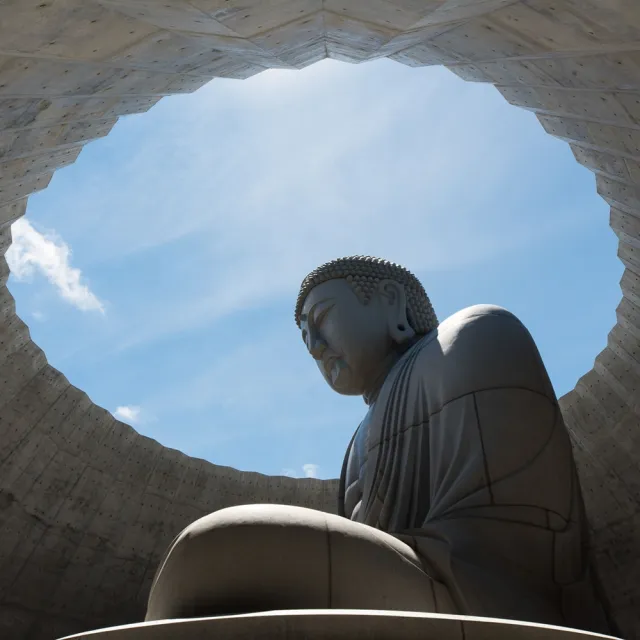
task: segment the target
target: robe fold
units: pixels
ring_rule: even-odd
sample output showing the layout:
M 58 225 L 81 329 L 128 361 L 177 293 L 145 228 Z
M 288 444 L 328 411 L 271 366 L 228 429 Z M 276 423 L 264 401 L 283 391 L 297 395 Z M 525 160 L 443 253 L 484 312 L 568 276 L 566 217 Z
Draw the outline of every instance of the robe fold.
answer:
M 348 447 L 340 481 L 339 514 L 392 534 L 413 547 L 423 563 L 425 573 L 448 589 L 450 595 L 440 612 L 512 619 L 572 627 L 603 633 L 611 632 L 604 606 L 599 599 L 589 556 L 586 520 L 570 439 L 562 418 L 555 393 L 531 335 L 516 317 L 500 307 L 479 304 L 453 315 L 409 349 L 390 372 Z

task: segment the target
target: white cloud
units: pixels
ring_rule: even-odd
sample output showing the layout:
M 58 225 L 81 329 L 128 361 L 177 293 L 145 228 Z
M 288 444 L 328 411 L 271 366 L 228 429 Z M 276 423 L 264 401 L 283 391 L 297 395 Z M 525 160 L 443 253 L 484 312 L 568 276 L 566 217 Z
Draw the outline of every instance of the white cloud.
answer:
M 308 463 L 303 465 L 303 470 L 306 478 L 318 478 L 319 466 L 320 465 Z
M 302 465 L 302 469 L 304 476 L 300 476 L 300 475 L 295 469 L 291 468 L 282 468 L 281 475 L 294 478 L 304 477 L 318 479 L 319 465 L 310 463 Z
M 12 226 L 12 244 L 7 252 L 7 261 L 14 277 L 20 280 L 28 280 L 36 273 L 41 273 L 54 286 L 61 297 L 79 309 L 85 311 L 97 311 L 104 314 L 104 305 L 83 281 L 81 270 L 70 265 L 71 249 L 62 239 L 52 232 L 42 233 L 36 230 L 25 218 L 16 221 Z M 36 312 L 32 315 L 38 319 Z
M 137 406 L 125 406 L 118 406 L 114 412 L 114 416 L 119 419 L 132 425 L 138 424 L 140 422 L 141 412 L 141 407 Z
M 40 322 L 44 321 L 46 318 L 45 314 L 40 311 L 36 310 L 31 313 L 31 316 L 36 320 Z

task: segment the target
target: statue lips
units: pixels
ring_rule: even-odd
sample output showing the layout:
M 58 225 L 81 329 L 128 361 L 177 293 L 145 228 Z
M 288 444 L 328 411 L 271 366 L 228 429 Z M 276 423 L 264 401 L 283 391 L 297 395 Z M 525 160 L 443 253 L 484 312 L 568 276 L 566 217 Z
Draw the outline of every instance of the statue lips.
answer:
M 323 369 L 326 377 L 333 385 L 335 382 L 333 374 L 334 370 L 336 364 L 340 359 L 338 355 L 332 352 L 325 351 L 322 358 Z
M 337 360 L 338 360 L 338 356 L 330 352 L 325 351 L 322 357 L 323 368 L 325 373 L 328 375 L 330 375 L 333 368 Z
M 323 358 L 322 363 L 322 368 L 325 379 L 332 389 L 340 393 L 346 392 L 346 390 L 349 386 L 350 382 L 350 368 L 342 357 L 337 354 L 333 353 L 328 356 Z

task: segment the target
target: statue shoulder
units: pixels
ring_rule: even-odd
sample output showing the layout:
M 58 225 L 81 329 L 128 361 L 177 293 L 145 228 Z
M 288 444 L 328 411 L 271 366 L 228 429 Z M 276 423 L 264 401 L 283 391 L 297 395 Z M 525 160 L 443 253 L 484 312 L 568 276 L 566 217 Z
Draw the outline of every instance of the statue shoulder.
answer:
M 539 353 L 532 336 L 524 325 L 514 314 L 503 308 L 493 305 L 475 305 L 459 311 L 442 322 L 432 334 L 427 334 L 421 341 L 418 369 L 422 371 L 428 386 L 439 389 L 442 393 L 441 402 L 480 390 L 504 387 L 522 387 L 553 396 L 553 391 Z
M 457 342 L 469 346 L 474 345 L 479 348 L 481 341 L 484 345 L 497 347 L 515 341 L 527 343 L 530 347 L 534 346 L 531 335 L 519 318 L 509 311 L 501 307 L 494 305 L 483 304 L 468 307 L 454 314 L 442 322 L 438 329 L 438 342 L 447 345 Z
M 511 320 L 524 326 L 516 315 L 504 308 L 496 305 L 486 304 L 477 304 L 465 308 L 457 312 L 442 322 L 440 326 L 447 325 L 456 325 L 463 326 L 469 324 L 476 324 L 480 323 L 484 326 L 501 322 L 505 320 Z

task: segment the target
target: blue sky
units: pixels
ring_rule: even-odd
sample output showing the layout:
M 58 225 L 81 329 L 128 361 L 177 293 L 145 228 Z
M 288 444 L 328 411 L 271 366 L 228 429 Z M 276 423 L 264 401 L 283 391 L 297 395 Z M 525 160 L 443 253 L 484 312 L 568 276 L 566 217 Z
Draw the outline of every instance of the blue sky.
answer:
M 299 71 L 272 70 L 244 81 L 215 80 L 193 94 L 166 98 L 147 113 L 123 118 L 107 138 L 88 144 L 75 165 L 58 171 L 47 190 L 31 197 L 26 219 L 13 226 L 15 242 L 8 257 L 14 271 L 9 283 L 20 314 L 53 365 L 100 404 L 161 443 L 220 464 L 264 473 L 337 477 L 345 448 L 365 409 L 362 399 L 337 396 L 326 386 L 305 349 L 292 318 L 299 281 L 321 262 L 345 255 L 369 253 L 407 265 L 422 280 L 441 319 L 468 305 L 491 302 L 508 308 L 524 321 L 537 341 L 559 396 L 569 391 L 604 346 L 615 316 L 622 267 L 616 258 L 616 238 L 609 229 L 607 205 L 596 195 L 593 175 L 576 163 L 567 144 L 546 135 L 532 113 L 509 106 L 492 86 L 465 82 L 442 68 L 408 68 L 386 59 L 356 66 L 328 60 Z

